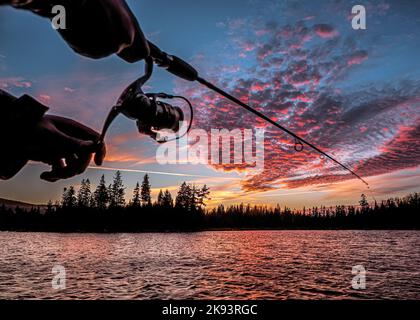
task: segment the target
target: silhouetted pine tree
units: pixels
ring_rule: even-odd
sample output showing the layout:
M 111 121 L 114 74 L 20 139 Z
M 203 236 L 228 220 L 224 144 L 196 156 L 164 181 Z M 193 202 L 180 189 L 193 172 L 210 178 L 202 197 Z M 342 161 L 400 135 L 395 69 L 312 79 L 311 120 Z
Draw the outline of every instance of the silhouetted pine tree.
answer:
M 157 200 L 156 204 L 161 207 L 165 206 L 164 205 L 164 195 L 162 189 L 160 189 Z
M 175 207 L 184 209 L 188 211 L 199 211 L 203 210 L 205 206 L 205 202 L 209 197 L 210 192 L 209 188 L 205 185 L 201 188 L 194 185 L 190 185 L 185 182 L 183 182 L 178 192 L 175 202 Z
M 94 200 L 94 207 L 95 207 L 102 210 L 106 209 L 109 201 L 108 189 L 107 189 L 104 175 L 102 175 L 99 184 L 96 189 L 93 196 Z
M 70 188 L 64 188 L 62 198 L 62 207 L 65 208 L 72 208 L 76 207 L 77 203 L 76 192 L 74 187 L 72 186 L 68 187 Z
M 139 183 L 137 182 L 135 187 L 133 191 L 133 194 L 132 199 L 130 205 L 133 207 L 137 208 L 141 206 L 140 189 Z
M 80 187 L 77 193 L 77 203 L 79 207 L 83 207 L 83 198 L 82 194 L 85 182 L 85 179 L 82 179 Z
M 194 203 L 194 197 L 191 186 L 189 185 L 185 182 L 183 182 L 179 189 L 175 202 L 175 207 L 189 211 L 191 211 L 193 207 Z
M 141 187 L 141 202 L 143 206 L 151 206 L 152 201 L 151 200 L 151 186 L 149 180 L 149 176 L 146 174 L 143 179 L 143 181 Z
M 80 186 L 77 197 L 77 203 L 79 207 L 82 207 L 86 208 L 90 206 L 91 202 L 92 195 L 91 192 L 91 187 L 90 180 L 88 179 L 83 179 Z
M 164 195 L 163 194 L 162 206 L 166 208 L 172 208 L 174 205 L 171 193 L 166 188 Z
M 209 199 L 210 190 L 208 186 L 206 185 L 205 184 L 202 188 L 198 188 L 194 187 L 194 193 L 193 191 L 194 199 L 194 206 L 195 210 L 202 210 L 206 206 L 205 201 Z
M 109 206 L 112 208 L 119 208 L 124 206 L 125 204 L 125 190 L 122 179 L 121 172 L 117 170 L 114 177 L 113 182 L 109 189 Z

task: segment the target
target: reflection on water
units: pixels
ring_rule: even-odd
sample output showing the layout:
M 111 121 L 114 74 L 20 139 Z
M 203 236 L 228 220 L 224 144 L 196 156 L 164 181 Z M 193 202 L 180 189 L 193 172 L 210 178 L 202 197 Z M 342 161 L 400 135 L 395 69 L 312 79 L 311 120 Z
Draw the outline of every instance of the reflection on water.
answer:
M 235 231 L 229 232 L 119 234 L 56 234 L 0 232 L 0 298 L 116 299 L 280 299 L 340 299 L 403 298 L 420 299 L 420 232 L 412 231 Z M 365 290 L 355 290 L 351 288 L 352 268 L 356 265 L 363 265 L 367 270 Z M 66 290 L 54 290 L 50 284 L 54 276 L 51 270 L 58 263 L 66 268 Z

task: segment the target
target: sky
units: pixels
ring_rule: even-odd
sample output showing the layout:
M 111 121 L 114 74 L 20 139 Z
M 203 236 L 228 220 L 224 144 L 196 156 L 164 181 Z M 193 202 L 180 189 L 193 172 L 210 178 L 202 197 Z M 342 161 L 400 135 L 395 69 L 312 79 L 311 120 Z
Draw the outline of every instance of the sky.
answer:
M 191 62 L 203 76 L 247 102 L 273 119 L 326 151 L 361 175 L 370 185 L 370 200 L 403 195 L 420 190 L 420 59 L 420 1 L 359 1 L 231 0 L 227 1 L 157 0 L 133 0 L 128 2 L 148 38 L 167 52 L 175 54 Z M 289 206 L 293 208 L 318 205 L 353 204 L 367 191 L 364 185 L 343 169 L 308 148 L 300 152 L 294 151 L 294 139 L 198 84 L 178 79 L 162 70 L 156 69 L 146 89 L 150 91 L 183 94 L 194 104 L 195 117 L 193 128 L 209 131 L 213 128 L 265 129 L 264 154 L 264 170 L 258 174 L 248 165 L 226 165 L 158 164 L 155 157 L 158 144 L 149 138 L 139 135 L 133 121 L 120 117 L 114 122 L 107 136 L 108 155 L 103 167 L 91 166 L 83 175 L 53 184 L 41 181 L 39 175 L 48 168 L 42 164 L 30 163 L 13 179 L 0 182 L 0 197 L 36 203 L 59 199 L 64 187 L 79 184 L 81 179 L 89 178 L 95 185 L 103 173 L 109 183 L 116 170 L 122 170 L 128 199 L 136 182 L 141 181 L 145 173 L 149 173 L 154 195 L 161 189 L 169 189 L 175 196 L 178 186 L 184 181 L 199 185 L 207 184 L 213 193 L 209 205 L 245 203 Z M 143 63 L 129 64 L 114 56 L 99 60 L 88 59 L 75 54 L 51 27 L 48 21 L 31 13 L 0 6 L 0 88 L 18 96 L 27 93 L 51 108 L 49 113 L 74 118 L 99 131 L 108 112 L 124 88 L 143 73 Z M 367 15 L 367 30 L 353 30 L 351 8 L 357 4 L 365 5 Z

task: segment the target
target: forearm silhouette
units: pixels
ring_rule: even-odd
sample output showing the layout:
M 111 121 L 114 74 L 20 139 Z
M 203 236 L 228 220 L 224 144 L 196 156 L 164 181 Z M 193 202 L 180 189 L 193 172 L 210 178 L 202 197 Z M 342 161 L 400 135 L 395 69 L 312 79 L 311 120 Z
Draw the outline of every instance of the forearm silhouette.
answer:
M 48 108 L 26 94 L 18 98 L 0 90 L 0 147 L 2 151 L 0 159 L 0 179 L 9 179 L 18 173 L 30 160 L 42 162 L 51 166 L 51 171 L 42 173 L 41 178 L 51 182 L 72 177 L 85 171 L 94 153 L 96 165 L 101 165 L 106 153 L 105 144 L 97 144 L 99 137 L 98 133 L 76 121 L 61 117 L 46 114 Z M 124 0 L 63 0 L 59 1 L 41 0 L 0 0 L 0 5 L 10 5 L 18 9 L 29 10 L 41 16 L 52 19 L 52 6 L 63 5 L 66 10 L 66 29 L 59 29 L 58 31 L 67 44 L 77 53 L 84 56 L 97 59 L 116 54 L 127 62 L 133 62 L 141 60 L 149 56 L 150 52 L 148 44 L 138 22 Z

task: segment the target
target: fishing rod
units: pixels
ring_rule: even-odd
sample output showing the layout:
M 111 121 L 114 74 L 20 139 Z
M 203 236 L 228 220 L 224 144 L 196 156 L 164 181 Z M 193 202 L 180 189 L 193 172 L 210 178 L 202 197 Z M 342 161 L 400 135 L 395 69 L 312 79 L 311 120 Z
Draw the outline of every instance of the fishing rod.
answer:
M 185 80 L 194 82 L 196 81 L 213 91 L 214 91 L 247 110 L 295 138 L 296 139 L 295 150 L 298 151 L 303 151 L 303 144 L 305 144 L 327 158 L 337 164 L 360 180 L 369 188 L 369 184 L 359 175 L 354 171 L 319 148 L 268 117 L 220 88 L 199 76 L 198 71 L 188 63 L 182 59 L 176 56 L 168 54 L 159 49 L 156 45 L 149 41 L 150 55 L 155 63 L 159 66 L 165 69 L 171 73 Z
M 361 181 L 369 188 L 369 184 L 364 179 L 351 169 L 319 148 L 278 123 L 274 121 L 262 113 L 223 90 L 201 77 L 199 75 L 197 70 L 187 62 L 177 56 L 171 55 L 159 49 L 156 45 L 149 41 L 148 42 L 150 50 L 150 56 L 146 62 L 146 75 L 141 78 L 125 91 L 129 91 L 134 87 L 139 87 L 144 84 L 145 80 L 149 78 L 151 73 L 152 68 L 150 65 L 152 62 L 178 77 L 188 81 L 194 82 L 196 81 L 211 90 L 219 94 L 238 105 L 254 114 L 258 117 L 266 121 L 286 133 L 295 138 L 295 150 L 299 152 L 303 150 L 303 144 L 305 144 L 327 158 L 340 166 Z M 126 93 L 122 95 L 128 95 Z

